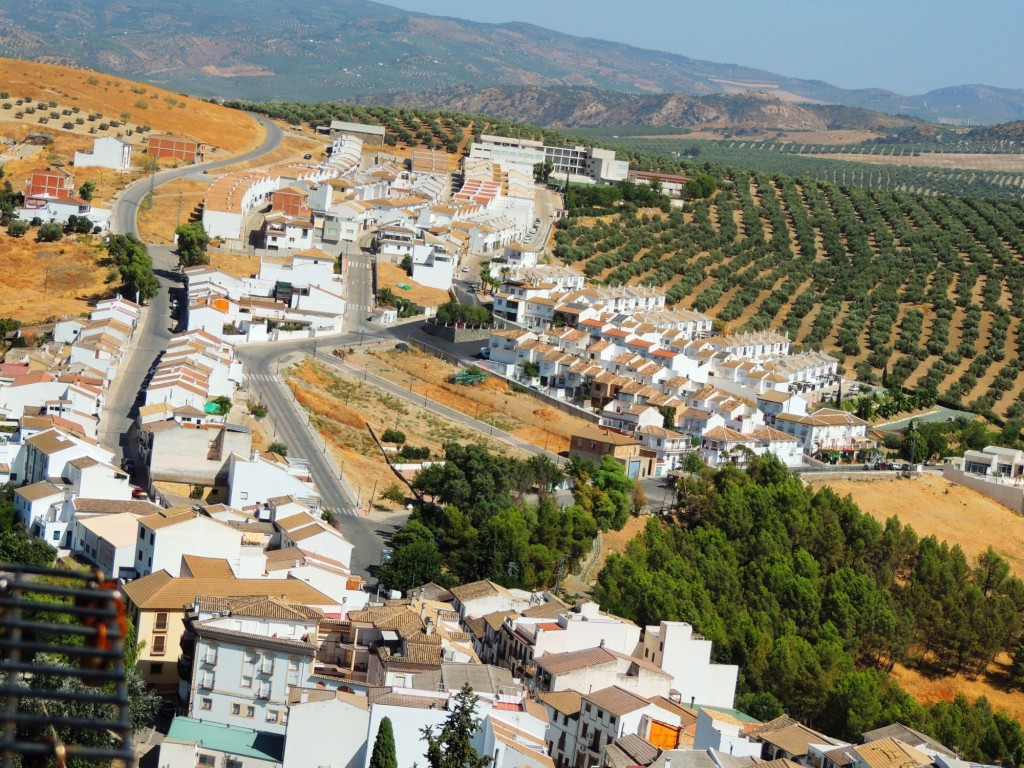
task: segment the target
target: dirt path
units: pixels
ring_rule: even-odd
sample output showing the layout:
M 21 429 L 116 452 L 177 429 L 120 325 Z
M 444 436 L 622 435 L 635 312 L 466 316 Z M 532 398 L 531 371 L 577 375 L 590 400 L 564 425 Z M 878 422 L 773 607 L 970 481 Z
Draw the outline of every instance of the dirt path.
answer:
M 647 514 L 635 517 L 631 517 L 621 531 L 607 531 L 599 534 L 600 544 L 600 550 L 595 562 L 586 569 L 584 574 L 568 576 L 563 582 L 563 589 L 569 594 L 589 594 L 596 582 L 597 577 L 608 558 L 611 554 L 624 552 L 630 541 L 643 530 L 650 518 Z

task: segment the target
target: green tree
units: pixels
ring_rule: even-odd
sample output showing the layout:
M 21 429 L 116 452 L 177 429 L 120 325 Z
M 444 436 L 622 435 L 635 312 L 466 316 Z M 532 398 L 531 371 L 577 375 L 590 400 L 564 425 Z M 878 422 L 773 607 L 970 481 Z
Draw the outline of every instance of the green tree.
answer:
M 406 500 L 406 494 L 402 487 L 396 483 L 392 483 L 382 492 L 381 497 L 383 499 L 399 505 L 404 504 Z
M 56 222 L 46 222 L 39 227 L 36 234 L 36 240 L 40 242 L 57 242 L 63 238 L 64 232 L 62 225 Z
M 128 297 L 133 299 L 137 297 L 141 301 L 147 301 L 156 296 L 159 291 L 159 284 L 153 272 L 152 262 L 145 245 L 134 234 L 116 234 L 109 237 L 107 248 L 122 279 L 121 291 Z
M 397 768 L 397 755 L 391 719 L 385 716 L 380 722 L 369 764 L 370 768 Z
M 521 374 L 524 379 L 533 379 L 539 377 L 540 371 L 539 364 L 533 361 L 525 360 L 520 365 Z
M 89 180 L 83 183 L 79 189 L 79 197 L 86 201 L 92 201 L 96 190 L 96 185 L 93 181 Z
M 27 233 L 30 227 L 29 222 L 19 219 L 12 219 L 8 225 L 7 231 L 10 236 L 15 237 L 22 237 Z
M 288 446 L 281 441 L 272 441 L 267 447 L 267 451 L 273 453 L 286 457 L 288 453 Z
M 31 536 L 20 526 L 16 526 L 11 529 L 0 531 L 0 562 L 18 562 L 43 567 L 53 566 L 56 556 L 56 550 L 43 540 Z
M 467 682 L 456 696 L 451 713 L 435 735 L 433 727 L 426 727 L 421 730 L 423 740 L 427 742 L 426 756 L 428 768 L 487 768 L 492 760 L 490 756 L 479 755 L 472 745 L 472 738 L 479 728 L 482 720 L 475 714 L 479 700 Z
M 208 264 L 209 258 L 207 251 L 210 239 L 201 222 L 196 221 L 179 225 L 175 231 L 177 247 L 177 253 L 179 264 L 184 267 Z

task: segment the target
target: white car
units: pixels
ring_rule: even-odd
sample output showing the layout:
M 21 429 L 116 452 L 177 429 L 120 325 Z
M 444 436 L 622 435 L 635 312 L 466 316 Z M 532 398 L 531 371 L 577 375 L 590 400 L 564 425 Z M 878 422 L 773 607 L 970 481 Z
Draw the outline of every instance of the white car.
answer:
M 469 268 L 465 266 L 464 265 L 461 269 L 462 274 L 463 273 L 467 273 L 469 272 Z

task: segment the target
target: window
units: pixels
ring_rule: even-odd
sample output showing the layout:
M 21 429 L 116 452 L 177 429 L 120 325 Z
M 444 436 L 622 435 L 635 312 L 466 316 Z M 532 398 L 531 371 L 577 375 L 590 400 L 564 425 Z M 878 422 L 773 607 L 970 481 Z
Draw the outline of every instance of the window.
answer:
M 150 536 L 150 543 L 151 545 L 155 543 L 155 533 L 151 531 Z
M 208 698 L 202 698 L 200 704 L 201 709 L 208 711 L 212 709 L 212 699 Z
M 247 500 L 248 498 L 248 492 L 244 491 L 240 493 L 240 496 L 241 500 Z
M 140 540 L 144 540 L 145 536 L 145 532 L 142 528 L 141 530 L 140 528 L 139 535 Z
M 266 717 L 266 722 L 273 723 L 277 723 L 281 713 L 277 710 L 267 710 Z
M 157 656 L 161 656 L 165 654 L 166 650 L 166 636 L 162 635 L 155 635 L 153 638 L 153 642 L 152 655 Z
M 255 707 L 250 705 L 246 707 L 246 718 L 253 718 L 255 714 Z
M 139 550 L 137 554 L 137 561 L 142 561 L 143 557 L 143 554 L 141 550 Z
M 163 672 L 164 663 L 160 662 L 154 662 L 150 664 L 150 673 L 154 675 L 161 675 Z
M 214 768 L 216 765 L 216 755 L 199 754 L 197 757 L 197 765 L 206 768 Z
M 240 703 L 231 703 L 231 715 L 240 715 Z
M 52 538 L 55 541 L 59 541 L 60 537 L 60 532 L 58 531 L 54 531 Z
M 241 688 L 251 688 L 253 683 L 253 677 L 248 675 L 243 675 L 241 679 Z
M 154 629 L 158 631 L 165 631 L 167 628 L 167 622 L 168 614 L 165 612 L 158 612 L 156 616 Z
M 239 760 L 230 758 L 225 758 L 224 764 L 225 768 L 243 768 L 243 762 Z

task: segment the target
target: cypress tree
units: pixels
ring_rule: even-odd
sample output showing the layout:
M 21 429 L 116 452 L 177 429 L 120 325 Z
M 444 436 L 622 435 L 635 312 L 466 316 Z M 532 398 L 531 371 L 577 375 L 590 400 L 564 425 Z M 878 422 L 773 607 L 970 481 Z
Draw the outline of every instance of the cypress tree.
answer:
M 370 761 L 369 768 L 397 768 L 397 758 L 396 749 L 391 720 L 385 716 L 381 721 L 375 741 Z

